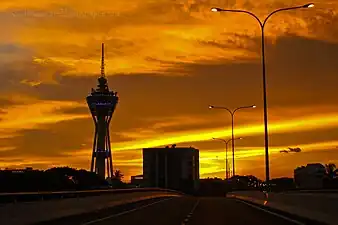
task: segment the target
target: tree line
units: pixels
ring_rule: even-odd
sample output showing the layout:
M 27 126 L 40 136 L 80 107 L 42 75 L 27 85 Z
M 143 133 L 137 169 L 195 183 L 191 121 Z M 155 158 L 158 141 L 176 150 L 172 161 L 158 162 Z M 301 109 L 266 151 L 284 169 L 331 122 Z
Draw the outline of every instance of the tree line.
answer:
M 95 173 L 87 171 L 82 169 L 78 170 L 70 167 L 56 167 L 45 170 L 0 170 L 0 192 L 27 192 L 50 191 L 82 190 L 96 189 L 101 188 L 124 188 L 125 184 L 122 182 L 123 174 L 118 170 L 114 171 L 114 177 L 107 179 L 103 179 Z

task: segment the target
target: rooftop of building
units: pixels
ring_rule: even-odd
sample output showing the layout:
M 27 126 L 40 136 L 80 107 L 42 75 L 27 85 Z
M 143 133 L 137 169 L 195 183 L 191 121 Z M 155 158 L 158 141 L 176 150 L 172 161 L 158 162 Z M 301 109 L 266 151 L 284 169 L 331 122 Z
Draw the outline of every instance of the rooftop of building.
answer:
M 171 151 L 175 150 L 180 151 L 199 151 L 198 149 L 191 146 L 189 147 L 177 147 L 177 145 L 176 144 L 172 144 L 174 145 L 163 147 L 147 148 L 142 149 L 145 151 L 159 151 L 163 150 L 165 151 L 169 150 Z

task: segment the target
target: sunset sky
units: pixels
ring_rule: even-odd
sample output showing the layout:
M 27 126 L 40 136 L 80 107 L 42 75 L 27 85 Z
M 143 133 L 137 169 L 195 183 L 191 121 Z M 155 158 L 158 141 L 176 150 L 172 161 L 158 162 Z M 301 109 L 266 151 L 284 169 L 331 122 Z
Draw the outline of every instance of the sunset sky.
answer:
M 30 167 L 42 169 L 67 165 L 72 167 L 89 169 L 94 127 L 85 99 L 97 82 L 100 71 L 100 48 L 103 41 L 106 47 L 106 72 L 110 88 L 119 93 L 120 100 L 110 125 L 114 169 L 121 169 L 128 179 L 133 175 L 142 173 L 142 148 L 174 145 L 200 148 L 200 165 L 201 177 L 224 176 L 224 143 L 212 140 L 212 137 L 229 139 L 231 135 L 229 113 L 222 110 L 208 110 L 209 104 L 233 108 L 255 104 L 257 108 L 238 111 L 235 117 L 235 135 L 244 139 L 236 141 L 236 172 L 243 175 L 251 174 L 264 179 L 264 138 L 261 63 L 260 58 L 260 31 L 257 21 L 245 14 L 209 12 L 211 7 L 250 10 L 262 18 L 277 8 L 302 5 L 310 2 L 295 0 L 113 0 L 1 0 L 0 7 L 0 169 Z M 266 49 L 271 171 L 271 177 L 292 176 L 294 167 L 314 162 L 327 163 L 338 163 L 338 0 L 317 0 L 314 8 L 284 12 L 274 15 L 266 26 Z M 298 147 L 302 149 L 302 153 L 282 154 L 278 152 L 288 147 Z

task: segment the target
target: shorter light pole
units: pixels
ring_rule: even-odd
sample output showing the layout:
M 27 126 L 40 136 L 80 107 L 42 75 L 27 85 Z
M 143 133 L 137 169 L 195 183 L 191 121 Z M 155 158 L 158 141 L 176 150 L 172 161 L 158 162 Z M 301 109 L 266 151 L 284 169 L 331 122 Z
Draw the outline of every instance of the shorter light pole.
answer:
M 231 140 L 232 142 L 232 138 L 231 138 L 227 140 L 222 139 L 218 138 L 211 138 L 214 140 L 218 140 L 224 142 L 226 145 L 226 152 L 225 150 L 226 156 L 225 164 L 226 168 L 226 172 L 225 177 L 227 181 L 229 177 L 229 173 L 228 168 L 229 170 L 228 163 L 228 153 L 227 155 L 228 149 L 228 144 Z M 233 140 L 239 139 L 243 139 L 244 138 L 240 137 Z
M 226 110 L 231 114 L 232 124 L 232 150 L 233 160 L 232 164 L 233 170 L 233 176 L 235 176 L 235 155 L 234 134 L 234 117 L 235 113 L 239 110 L 244 109 L 256 108 L 256 105 L 246 106 L 239 107 L 231 111 L 231 110 L 225 107 L 209 105 L 209 109 L 219 109 Z

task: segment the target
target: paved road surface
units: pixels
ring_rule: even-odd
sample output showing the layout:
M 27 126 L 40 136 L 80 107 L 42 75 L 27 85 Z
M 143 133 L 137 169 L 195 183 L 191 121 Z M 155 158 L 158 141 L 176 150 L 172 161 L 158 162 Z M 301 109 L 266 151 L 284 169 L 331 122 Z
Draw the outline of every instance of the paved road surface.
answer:
M 163 199 L 141 205 L 136 208 L 125 210 L 119 213 L 115 212 L 110 214 L 105 213 L 104 215 L 89 219 L 83 218 L 79 221 L 72 221 L 71 224 L 94 225 L 252 225 L 292 225 L 297 224 L 268 213 L 235 200 L 223 198 L 205 198 L 183 197 L 175 197 L 177 198 L 163 200 Z M 65 224 L 60 221 L 59 224 Z

